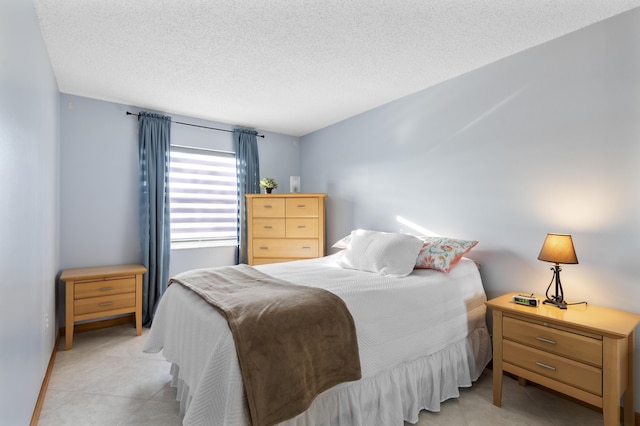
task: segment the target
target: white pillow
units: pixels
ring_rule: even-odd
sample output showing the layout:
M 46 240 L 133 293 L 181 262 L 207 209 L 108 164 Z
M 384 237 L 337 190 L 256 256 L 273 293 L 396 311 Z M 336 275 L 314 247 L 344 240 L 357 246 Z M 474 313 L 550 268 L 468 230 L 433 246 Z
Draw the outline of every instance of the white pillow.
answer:
M 357 230 L 351 232 L 351 240 L 349 246 L 338 261 L 338 265 L 344 268 L 372 272 L 391 277 L 403 277 L 409 275 L 415 267 L 417 257 L 423 245 L 423 241 L 410 235 L 397 233 L 388 233 L 365 230 Z
M 350 234 L 335 242 L 332 246 L 333 248 L 344 249 L 348 248 L 349 245 L 351 240 L 351 234 Z

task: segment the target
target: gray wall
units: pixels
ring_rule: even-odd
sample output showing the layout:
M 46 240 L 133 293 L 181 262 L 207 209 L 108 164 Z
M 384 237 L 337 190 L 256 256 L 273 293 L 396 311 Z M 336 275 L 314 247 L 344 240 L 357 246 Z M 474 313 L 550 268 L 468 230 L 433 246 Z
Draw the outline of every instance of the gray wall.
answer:
M 59 234 L 58 182 L 59 126 L 58 92 L 32 3 L 20 0 L 0 1 L 0 188 L 2 203 L 0 211 L 0 294 L 0 423 L 8 425 L 25 425 L 29 424 L 55 342 L 57 326 L 55 319 L 55 288 L 59 262 L 58 254 Z
M 141 258 L 138 230 L 138 204 L 137 192 L 138 170 L 138 122 L 136 117 L 126 115 L 127 111 L 137 113 L 140 108 L 65 94 L 60 95 L 61 156 L 61 269 L 139 262 Z M 288 192 L 290 175 L 300 175 L 300 153 L 299 138 L 267 132 L 264 139 L 258 137 L 261 175 L 273 177 L 283 185 L 277 191 Z M 174 274 L 190 269 L 234 264 L 234 248 L 227 246 L 221 247 L 171 250 L 170 274 Z M 232 133 L 208 130 L 195 127 L 172 124 L 172 143 L 179 145 L 233 151 Z M 224 129 L 234 129 L 230 125 L 170 114 L 174 120 Z M 64 303 L 62 299 L 59 308 L 59 319 L 63 322 Z
M 309 191 L 328 192 L 327 228 L 330 244 L 355 228 L 362 227 L 389 231 L 413 231 L 412 227 L 398 221 L 398 216 L 440 235 L 480 240 L 469 256 L 482 262 L 481 273 L 489 297 L 512 291 L 544 293 L 551 278 L 550 264 L 536 260 L 546 232 L 572 233 L 580 264 L 563 266 L 562 279 L 567 299 L 640 313 L 640 263 L 637 259 L 640 246 L 640 8 L 521 53 L 416 94 L 393 102 L 301 138 L 303 179 Z M 640 352 L 636 341 L 636 383 L 640 383 Z M 636 411 L 640 406 L 640 395 L 636 396 Z

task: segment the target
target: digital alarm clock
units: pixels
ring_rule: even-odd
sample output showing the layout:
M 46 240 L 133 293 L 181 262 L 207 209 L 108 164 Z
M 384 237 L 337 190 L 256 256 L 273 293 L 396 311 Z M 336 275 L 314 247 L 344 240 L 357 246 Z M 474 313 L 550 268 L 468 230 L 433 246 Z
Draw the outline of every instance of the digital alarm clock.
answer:
M 540 302 L 538 298 L 534 297 L 533 295 L 529 296 L 523 295 L 514 295 L 513 297 L 513 301 L 518 304 L 526 305 L 527 306 L 538 307 Z

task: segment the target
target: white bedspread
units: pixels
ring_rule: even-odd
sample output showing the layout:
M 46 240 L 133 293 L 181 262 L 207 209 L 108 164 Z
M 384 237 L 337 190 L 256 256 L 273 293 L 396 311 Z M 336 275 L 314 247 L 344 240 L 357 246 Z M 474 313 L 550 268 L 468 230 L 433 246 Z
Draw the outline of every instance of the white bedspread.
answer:
M 458 388 L 471 385 L 479 376 L 491 357 L 491 347 L 485 321 L 485 295 L 477 268 L 473 261 L 464 258 L 449 274 L 431 270 L 416 270 L 406 278 L 389 278 L 366 272 L 342 269 L 335 264 L 336 254 L 326 258 L 259 266 L 260 271 L 293 283 L 323 288 L 336 294 L 344 300 L 354 319 L 358 336 L 363 377 L 360 381 L 341 384 L 320 394 L 306 412 L 282 425 L 368 425 L 402 425 L 404 420 L 416 422 L 420 408 L 438 412 L 440 402 L 458 395 Z M 173 285 L 168 288 L 158 308 L 144 351 L 151 352 L 162 350 L 167 360 L 171 362 L 185 425 L 248 425 L 248 415 L 243 396 L 243 388 L 232 336 L 224 318 L 198 296 L 180 286 Z

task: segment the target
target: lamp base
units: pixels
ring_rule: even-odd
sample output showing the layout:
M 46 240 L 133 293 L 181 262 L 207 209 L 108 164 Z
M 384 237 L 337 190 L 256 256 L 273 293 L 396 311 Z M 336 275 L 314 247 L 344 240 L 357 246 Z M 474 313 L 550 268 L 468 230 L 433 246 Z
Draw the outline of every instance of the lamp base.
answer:
M 567 309 L 567 304 L 564 300 L 564 296 L 562 286 L 560 280 L 560 274 L 561 268 L 559 264 L 560 263 L 556 263 L 551 269 L 554 273 L 546 293 L 546 300 L 542 303 L 547 304 L 551 304 L 561 309 Z M 549 296 L 549 289 L 555 280 L 555 295 Z
M 552 297 L 554 298 L 548 298 L 542 302 L 545 304 L 549 304 L 554 305 L 560 309 L 567 309 L 567 305 L 566 302 L 561 299 L 557 297 Z

